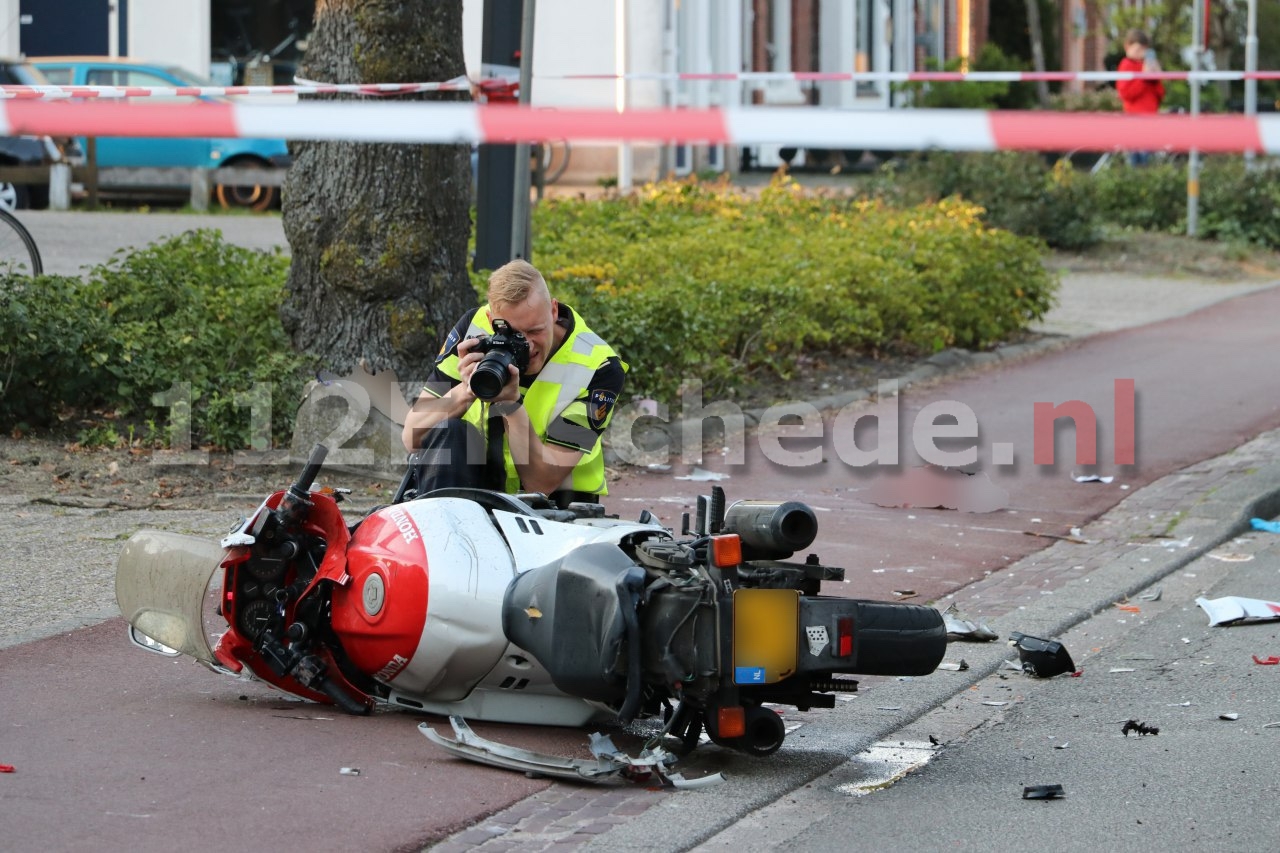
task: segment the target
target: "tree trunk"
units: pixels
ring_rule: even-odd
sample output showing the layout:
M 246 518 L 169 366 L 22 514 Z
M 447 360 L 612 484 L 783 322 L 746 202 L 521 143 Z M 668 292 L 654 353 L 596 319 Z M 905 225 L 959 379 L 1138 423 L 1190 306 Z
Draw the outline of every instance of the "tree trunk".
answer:
M 1043 46 L 1043 33 L 1039 11 L 1039 0 L 1026 0 L 1026 11 L 1034 71 L 1040 74 L 1046 73 Z M 1041 109 L 1047 109 L 1051 106 L 1048 85 L 1046 81 L 1042 79 L 1036 81 L 1037 98 Z
M 394 368 L 402 381 L 423 381 L 450 326 L 477 300 L 466 270 L 471 185 L 469 148 L 464 145 L 426 145 L 296 142 L 290 144 L 293 160 L 284 185 L 284 229 L 293 254 L 281 319 L 297 350 L 314 356 L 317 366 L 344 375 L 363 361 L 371 371 Z M 299 75 L 306 79 L 328 83 L 439 82 L 463 74 L 461 3 L 426 0 L 316 0 L 314 28 Z M 466 100 L 466 92 L 401 96 L 396 100 Z

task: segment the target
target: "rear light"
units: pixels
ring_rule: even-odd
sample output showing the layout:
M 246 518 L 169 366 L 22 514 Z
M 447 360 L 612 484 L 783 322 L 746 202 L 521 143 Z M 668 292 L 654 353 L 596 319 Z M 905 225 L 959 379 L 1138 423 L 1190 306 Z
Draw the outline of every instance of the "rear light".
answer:
M 852 617 L 843 617 L 838 619 L 837 624 L 837 632 L 836 655 L 839 657 L 850 657 L 853 653 L 853 621 Z
M 742 555 L 741 540 L 737 534 L 726 534 L 711 537 L 711 561 L 716 567 L 723 568 L 740 565 L 742 561 Z
M 717 712 L 717 737 L 727 739 L 743 737 L 746 733 L 745 710 L 741 705 L 721 706 Z

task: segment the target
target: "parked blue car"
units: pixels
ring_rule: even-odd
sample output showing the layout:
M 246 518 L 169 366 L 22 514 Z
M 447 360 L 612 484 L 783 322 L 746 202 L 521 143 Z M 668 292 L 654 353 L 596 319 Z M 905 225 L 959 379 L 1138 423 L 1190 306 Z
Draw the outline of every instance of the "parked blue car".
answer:
M 182 168 L 280 168 L 289 166 L 290 160 L 285 141 L 276 139 L 200 138 L 143 138 L 101 137 L 96 140 L 96 162 L 99 168 L 123 167 Z M 107 57 L 36 57 L 29 60 L 54 85 L 127 86 L 151 87 L 208 86 L 212 84 L 181 68 L 155 65 Z M 267 184 L 217 185 L 214 192 L 222 207 L 245 207 L 260 211 L 271 207 L 279 197 L 279 187 Z M 191 102 L 191 97 L 161 98 L 150 96 L 136 100 L 157 103 Z M 81 147 L 88 150 L 82 138 Z

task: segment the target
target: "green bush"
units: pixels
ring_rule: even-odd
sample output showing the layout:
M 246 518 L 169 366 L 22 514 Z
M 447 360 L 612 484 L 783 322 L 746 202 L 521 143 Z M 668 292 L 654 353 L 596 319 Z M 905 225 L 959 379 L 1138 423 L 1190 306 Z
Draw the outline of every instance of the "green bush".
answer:
M 131 422 L 165 420 L 169 404 L 189 394 L 193 440 L 198 444 L 240 448 L 250 446 L 250 415 L 246 397 L 260 383 L 270 383 L 274 401 L 273 435 L 286 440 L 292 432 L 293 405 L 303 385 L 300 356 L 295 355 L 278 317 L 288 262 L 282 255 L 244 249 L 224 242 L 217 231 L 193 231 L 114 258 L 90 272 L 86 281 L 52 275 L 31 280 L 6 279 L 0 303 L 0 360 L 11 375 L 0 397 L 0 428 L 49 425 L 60 408 L 73 407 L 83 413 L 97 409 Z
M 901 90 L 913 92 L 913 105 L 924 108 L 1002 109 L 1029 109 L 1035 105 L 1036 97 L 1034 83 L 1024 82 L 967 81 L 961 82 L 913 82 L 898 84 Z M 978 56 L 970 65 L 971 71 L 1025 71 L 1028 67 L 1019 58 L 1007 56 L 994 42 L 986 42 Z M 962 70 L 964 59 L 957 57 L 946 62 L 942 70 L 955 72 Z M 936 60 L 930 60 L 927 70 L 936 71 L 938 67 Z
M 1185 223 L 1186 196 L 1186 165 L 1173 162 L 1153 162 L 1143 167 L 1130 167 L 1124 154 L 1114 154 L 1106 167 L 1093 174 L 1090 179 L 1094 186 L 1098 216 L 1105 221 L 1117 225 L 1153 231 L 1175 230 Z
M 702 382 L 709 397 L 728 395 L 766 372 L 788 377 L 802 355 L 814 352 L 931 352 L 950 345 L 984 349 L 1006 338 L 1049 309 L 1055 283 L 1039 262 L 1042 244 L 986 227 L 977 207 L 956 200 L 898 210 L 878 202 L 804 193 L 790 178 L 779 178 L 754 198 L 723 184 L 668 182 L 648 186 L 627 197 L 595 201 L 556 198 L 537 206 L 534 255 L 555 293 L 590 318 L 592 325 L 636 367 L 628 386 L 636 394 L 670 401 L 689 378 Z
M 919 204 L 956 195 L 983 207 L 987 224 L 1020 235 L 1038 237 L 1054 248 L 1077 249 L 1092 245 L 1101 240 L 1090 183 L 1065 165 L 1049 167 L 1042 157 L 1031 153 L 1009 151 L 989 153 L 924 152 L 901 162 L 886 164 L 869 184 L 868 193 L 896 204 Z
M 1280 250 L 1280 170 L 1273 164 L 1261 164 L 1258 168 L 1248 169 L 1242 157 L 1210 158 L 1204 166 L 1200 178 L 1201 204 L 1201 232 L 1204 237 L 1250 242 Z M 1182 174 L 1185 188 L 1185 169 Z
M 9 275 L 0 280 L 0 427 L 7 431 L 42 426 L 52 422 L 64 407 L 96 402 L 101 397 L 98 377 L 83 353 L 100 351 L 108 335 L 108 318 L 101 304 L 85 299 L 83 283 L 76 277 Z

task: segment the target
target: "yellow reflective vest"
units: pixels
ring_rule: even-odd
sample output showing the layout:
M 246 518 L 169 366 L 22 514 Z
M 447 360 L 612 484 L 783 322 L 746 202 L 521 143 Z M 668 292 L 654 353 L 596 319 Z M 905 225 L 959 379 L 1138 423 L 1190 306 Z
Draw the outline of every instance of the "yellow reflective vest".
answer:
M 603 339 L 591 330 L 578 313 L 566 305 L 573 318 L 573 328 L 528 387 L 521 387 L 523 406 L 539 439 L 545 442 L 549 426 L 559 417 L 584 426 L 588 424 L 587 387 L 597 370 L 617 354 Z M 601 441 L 597 440 L 592 449 L 585 453 L 573 469 L 568 487 L 575 491 L 601 495 L 607 494 Z M 462 416 L 488 438 L 488 404 L 477 399 Z M 512 457 L 508 439 L 504 435 L 503 448 L 506 475 L 505 492 L 514 493 L 521 491 L 519 475 Z M 487 304 L 473 314 L 467 336 L 492 335 L 493 329 Z M 454 380 L 461 381 L 457 356 L 454 352 L 437 365 L 439 370 Z M 627 371 L 628 365 L 621 361 L 622 370 Z

